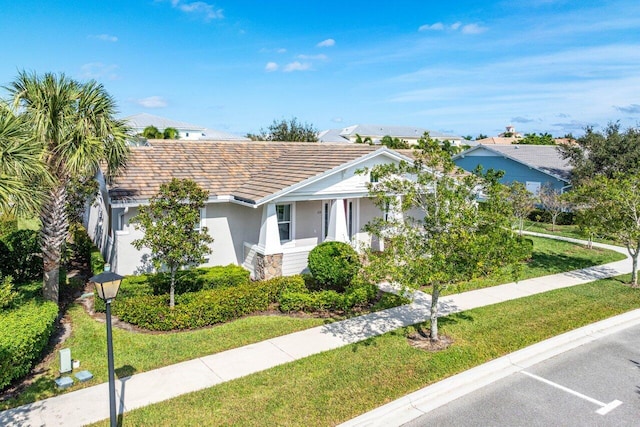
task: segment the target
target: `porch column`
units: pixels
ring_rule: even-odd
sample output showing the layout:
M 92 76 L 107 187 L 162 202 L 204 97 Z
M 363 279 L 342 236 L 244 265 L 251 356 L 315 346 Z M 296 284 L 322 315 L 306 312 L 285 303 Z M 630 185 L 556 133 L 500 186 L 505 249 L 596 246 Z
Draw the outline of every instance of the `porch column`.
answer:
M 349 243 L 350 241 L 347 228 L 346 217 L 344 206 L 344 199 L 335 199 L 331 207 L 327 236 L 325 240 L 330 241 L 339 241 Z
M 401 205 L 402 201 L 401 196 L 396 196 L 394 200 L 390 203 L 388 209 L 386 213 L 387 221 L 392 225 L 387 226 L 387 230 L 384 231 L 378 243 L 378 249 L 384 252 L 384 243 L 387 232 L 389 233 L 393 232 L 392 228 L 394 223 L 399 223 L 403 221 L 404 215 L 401 209 Z
M 282 275 L 282 263 L 283 253 L 280 238 L 275 204 L 270 203 L 263 206 L 262 217 L 258 247 L 256 254 L 256 262 L 254 275 L 257 280 L 265 280 Z

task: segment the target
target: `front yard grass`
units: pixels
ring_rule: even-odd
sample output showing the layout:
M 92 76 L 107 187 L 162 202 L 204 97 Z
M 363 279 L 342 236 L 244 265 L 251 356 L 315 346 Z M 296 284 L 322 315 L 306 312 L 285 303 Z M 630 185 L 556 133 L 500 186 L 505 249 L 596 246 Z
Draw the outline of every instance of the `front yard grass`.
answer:
M 626 257 L 620 253 L 606 249 L 596 248 L 589 249 L 579 244 L 544 238 L 524 236 L 533 240 L 534 246 L 532 258 L 524 264 L 518 280 L 522 280 L 574 270 L 621 260 Z M 488 276 L 461 283 L 444 291 L 443 296 L 507 283 L 514 281 L 510 270 L 504 269 Z
M 296 318 L 284 316 L 265 316 L 251 316 L 213 327 L 191 331 L 166 333 L 144 333 L 128 331 L 117 328 L 113 328 L 114 361 L 117 377 L 123 377 L 242 346 L 324 324 L 328 320 L 315 318 Z M 108 381 L 106 351 L 106 325 L 90 317 L 81 305 L 75 304 L 69 308 L 68 315 L 73 327 L 71 336 L 65 341 L 63 347 L 70 348 L 72 358 L 81 362 L 80 370 L 88 370 L 94 375 L 93 379 L 85 383 L 78 382 L 65 391 L 71 391 Z M 57 353 L 55 359 L 50 362 L 46 374 L 40 377 L 23 392 L 15 398 L 0 402 L 0 410 L 44 399 L 60 393 L 55 386 L 54 380 L 58 375 L 59 362 Z
M 441 332 L 456 340 L 447 350 L 431 353 L 416 349 L 407 343 L 406 335 L 412 328 L 396 331 L 366 341 L 316 355 L 200 391 L 188 394 L 124 414 L 123 426 L 178 426 L 211 425 L 255 426 L 272 425 L 291 426 L 295 425 L 316 426 L 335 425 L 425 386 L 488 361 L 558 334 L 640 307 L 640 291 L 621 284 L 630 280 L 626 277 L 609 279 L 549 292 L 452 315 L 440 320 Z M 108 425 L 107 421 L 95 425 Z
M 524 230 L 534 232 L 562 236 L 582 240 L 586 240 L 589 238 L 580 229 L 578 225 L 556 225 L 554 229 L 553 224 L 527 220 L 524 224 Z M 593 241 L 596 242 L 616 245 L 620 244 L 610 240 L 598 238 L 594 238 Z

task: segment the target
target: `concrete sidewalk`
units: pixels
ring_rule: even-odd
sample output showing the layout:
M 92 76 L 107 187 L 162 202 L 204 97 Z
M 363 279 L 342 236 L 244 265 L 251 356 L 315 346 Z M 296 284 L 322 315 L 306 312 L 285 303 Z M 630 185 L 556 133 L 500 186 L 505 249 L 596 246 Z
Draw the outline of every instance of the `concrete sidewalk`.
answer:
M 417 291 L 414 303 L 306 330 L 223 352 L 116 380 L 116 396 L 119 414 L 138 408 L 172 398 L 182 394 L 214 386 L 218 384 L 325 351 L 341 347 L 406 326 L 425 321 L 428 317 L 429 296 Z M 109 418 L 107 383 L 98 385 L 0 412 L 0 425 L 17 426 L 80 426 Z M 629 273 L 631 269 L 631 262 L 627 259 L 609 264 L 563 273 L 447 296 L 440 299 L 440 316 L 552 290 L 581 284 L 603 278 Z M 629 256 L 623 248 L 593 243 L 597 246 L 611 249 Z

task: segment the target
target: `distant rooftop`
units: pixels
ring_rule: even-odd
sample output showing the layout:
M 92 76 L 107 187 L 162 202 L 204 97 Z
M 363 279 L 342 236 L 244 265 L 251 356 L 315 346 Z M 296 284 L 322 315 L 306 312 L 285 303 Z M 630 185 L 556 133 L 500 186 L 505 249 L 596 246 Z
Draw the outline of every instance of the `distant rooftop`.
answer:
M 149 126 L 154 126 L 157 128 L 162 130 L 170 127 L 179 130 L 199 130 L 204 131 L 205 127 L 192 124 L 186 122 L 178 121 L 163 117 L 153 115 L 146 113 L 141 113 L 123 118 L 128 124 L 130 126 L 135 129 L 143 129 Z
M 248 141 L 248 138 L 227 132 L 211 129 L 185 122 L 170 119 L 145 113 L 141 113 L 123 118 L 127 123 L 135 132 L 139 133 L 149 126 L 154 126 L 162 131 L 167 128 L 174 128 L 180 132 L 181 139 L 204 140 L 235 141 Z
M 356 135 L 376 137 L 382 138 L 387 135 L 400 138 L 419 139 L 427 131 L 432 139 L 449 139 L 462 140 L 460 136 L 438 132 L 423 128 L 408 126 L 393 126 L 369 124 L 359 124 L 343 128 L 339 135 L 349 138 Z
M 318 142 L 331 143 L 350 143 L 349 139 L 341 135 L 342 129 L 328 129 L 318 133 Z

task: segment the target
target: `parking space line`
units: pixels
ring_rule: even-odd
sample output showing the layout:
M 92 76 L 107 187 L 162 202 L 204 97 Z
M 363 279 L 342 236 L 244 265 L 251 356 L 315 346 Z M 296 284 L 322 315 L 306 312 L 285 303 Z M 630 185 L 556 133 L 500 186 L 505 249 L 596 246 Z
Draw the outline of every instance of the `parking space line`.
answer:
M 601 407 L 595 412 L 601 415 L 605 415 L 609 412 L 617 407 L 623 403 L 619 400 L 615 400 L 607 404 L 578 392 L 556 383 L 523 370 L 522 369 L 521 373 L 530 377 L 537 380 L 574 395 L 597 405 Z

